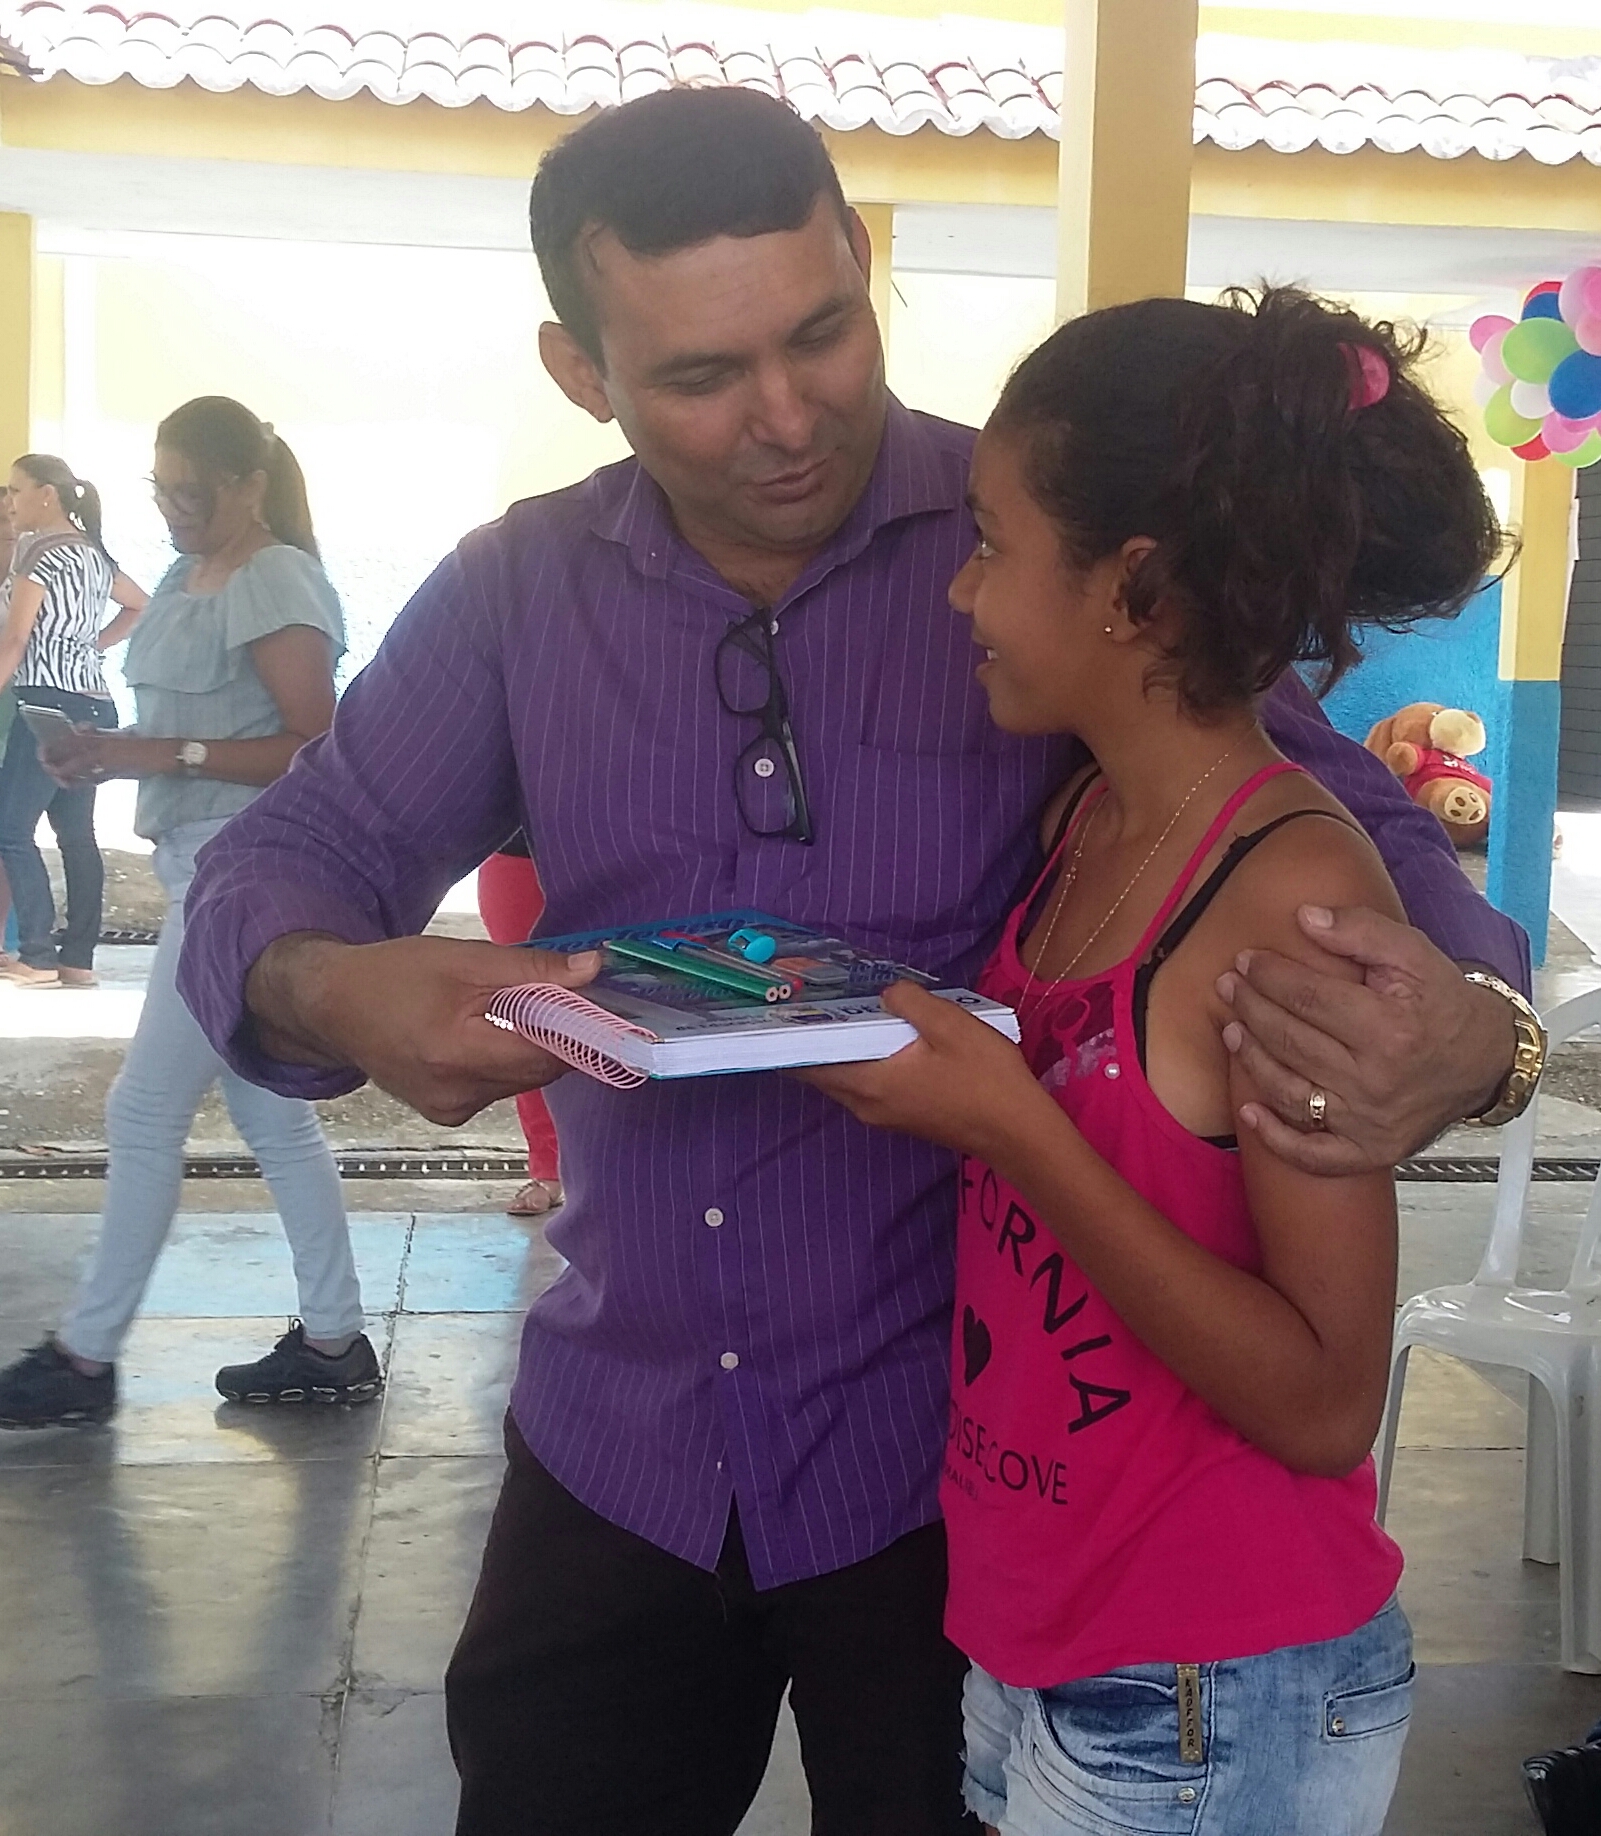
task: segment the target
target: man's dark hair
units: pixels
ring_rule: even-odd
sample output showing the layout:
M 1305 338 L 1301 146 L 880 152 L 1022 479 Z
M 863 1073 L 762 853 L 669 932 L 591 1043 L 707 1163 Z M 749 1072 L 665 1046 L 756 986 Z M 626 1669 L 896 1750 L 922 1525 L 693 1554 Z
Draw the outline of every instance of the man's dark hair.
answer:
M 560 322 L 598 366 L 602 364 L 599 318 L 586 277 L 585 234 L 596 228 L 609 229 L 633 255 L 656 256 L 725 236 L 750 237 L 802 228 L 822 195 L 827 197 L 848 229 L 849 213 L 836 171 L 821 138 L 789 105 L 756 91 L 730 88 L 676 88 L 605 111 L 550 149 L 540 162 L 530 198 L 531 238 L 551 305 Z

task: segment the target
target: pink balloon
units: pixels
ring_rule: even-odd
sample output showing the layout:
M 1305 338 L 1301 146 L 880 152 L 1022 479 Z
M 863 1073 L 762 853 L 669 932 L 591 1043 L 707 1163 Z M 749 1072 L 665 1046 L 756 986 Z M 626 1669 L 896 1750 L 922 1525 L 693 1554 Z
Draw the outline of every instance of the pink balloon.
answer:
M 1512 328 L 1513 321 L 1501 314 L 1487 314 L 1476 319 L 1470 326 L 1468 336 L 1474 350 L 1482 352 L 1489 340 L 1498 333 L 1504 333 Z
M 1591 427 L 1589 423 L 1575 423 L 1554 412 L 1545 416 L 1542 425 L 1542 436 L 1549 451 L 1555 453 L 1574 451 L 1589 438 Z
M 1590 312 L 1579 318 L 1574 326 L 1574 333 L 1580 349 L 1592 355 L 1601 355 L 1601 310 Z
M 1601 267 L 1586 265 L 1574 270 L 1562 283 L 1558 297 L 1559 309 L 1564 320 L 1572 327 L 1588 312 L 1584 302 L 1586 290 L 1591 280 L 1601 276 Z
M 1492 334 L 1482 347 L 1481 352 L 1484 373 L 1500 385 L 1509 385 L 1513 379 L 1502 360 L 1501 349 L 1508 330 L 1498 330 Z
M 1587 316 L 1601 315 L 1601 268 L 1589 268 L 1582 290 L 1582 296 L 1584 311 Z

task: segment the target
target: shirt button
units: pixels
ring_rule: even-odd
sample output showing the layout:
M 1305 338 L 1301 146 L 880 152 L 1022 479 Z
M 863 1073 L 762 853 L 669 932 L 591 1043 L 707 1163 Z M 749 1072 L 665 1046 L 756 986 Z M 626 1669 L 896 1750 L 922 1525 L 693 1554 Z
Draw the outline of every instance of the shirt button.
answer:
M 725 1214 L 721 1208 L 713 1206 L 707 1209 L 704 1214 L 704 1222 L 709 1226 L 715 1228 L 720 1227 L 725 1221 Z
M 767 779 L 774 775 L 776 768 L 774 761 L 766 757 L 761 757 L 754 762 L 753 769 L 758 778 Z
M 1104 1075 L 1109 1079 L 1117 1079 L 1120 1075 L 1120 1066 L 1115 1062 L 1111 1062 L 1106 1065 Z
M 740 1361 L 737 1353 L 730 1351 L 722 1354 L 719 1361 L 722 1369 L 731 1372 L 737 1368 Z
M 1345 1731 L 1345 1719 L 1340 1716 L 1333 1716 L 1330 1722 L 1330 1730 L 1333 1735 L 1342 1735 Z

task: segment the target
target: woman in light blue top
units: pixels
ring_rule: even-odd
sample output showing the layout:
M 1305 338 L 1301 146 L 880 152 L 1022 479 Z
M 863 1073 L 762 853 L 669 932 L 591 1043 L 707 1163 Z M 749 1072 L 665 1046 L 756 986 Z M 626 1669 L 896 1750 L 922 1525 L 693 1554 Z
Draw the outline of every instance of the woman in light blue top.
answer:
M 130 641 L 125 674 L 137 700 L 137 726 L 123 734 L 80 730 L 46 748 L 46 765 L 61 783 L 96 783 L 110 776 L 139 779 L 136 828 L 155 843 L 154 865 L 170 900 L 138 1028 L 107 1103 L 108 1175 L 101 1235 L 93 1265 L 60 1331 L 0 1374 L 0 1427 L 105 1419 L 116 1405 L 114 1361 L 179 1204 L 186 1136 L 205 1092 L 220 1079 L 232 1118 L 260 1162 L 291 1245 L 301 1316 L 265 1358 L 219 1371 L 216 1386 L 230 1401 L 367 1402 L 383 1387 L 380 1369 L 367 1337 L 337 1170 L 314 1109 L 244 1082 L 222 1063 L 183 1004 L 174 981 L 183 933 L 183 905 L 198 849 L 263 787 L 285 773 L 300 746 L 328 729 L 334 710 L 333 668 L 344 641 L 340 605 L 320 565 L 299 467 L 287 445 L 236 401 L 206 396 L 175 410 L 158 428 L 153 485 L 179 557 L 160 583 Z

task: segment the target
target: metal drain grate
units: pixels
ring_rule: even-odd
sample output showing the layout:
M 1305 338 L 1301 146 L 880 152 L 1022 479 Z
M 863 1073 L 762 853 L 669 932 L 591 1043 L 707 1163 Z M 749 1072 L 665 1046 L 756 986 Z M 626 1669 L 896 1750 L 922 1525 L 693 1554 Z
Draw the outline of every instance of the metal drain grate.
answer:
M 1498 1175 L 1499 1163 L 1496 1157 L 1430 1157 L 1424 1156 L 1401 1162 L 1396 1169 L 1397 1179 L 1404 1182 L 1451 1183 L 1494 1183 Z M 1601 1171 L 1601 1159 L 1582 1157 L 1550 1157 L 1534 1159 L 1532 1177 L 1539 1182 L 1593 1182 Z
M 393 1150 L 336 1151 L 335 1156 L 342 1178 L 402 1180 L 527 1178 L 527 1155 L 489 1150 L 422 1153 Z M 0 1153 L 0 1180 L 105 1179 L 107 1170 L 106 1154 L 63 1152 L 20 1155 Z M 193 1179 L 256 1179 L 260 1168 L 252 1157 L 198 1156 L 184 1159 L 185 1177 Z
M 335 1158 L 343 1178 L 408 1180 L 525 1178 L 527 1162 L 523 1154 L 484 1149 L 420 1152 L 395 1149 L 336 1151 Z M 103 1152 L 52 1151 L 21 1155 L 0 1151 L 0 1179 L 104 1179 L 108 1160 Z M 1401 1162 L 1396 1171 L 1398 1180 L 1411 1183 L 1494 1183 L 1499 1169 L 1495 1157 L 1419 1157 Z M 1591 1182 L 1601 1174 L 1601 1159 L 1590 1157 L 1548 1157 L 1534 1160 L 1533 1179 L 1542 1182 Z M 198 1156 L 185 1158 L 185 1177 L 193 1179 L 253 1179 L 259 1176 L 258 1164 L 250 1157 Z

